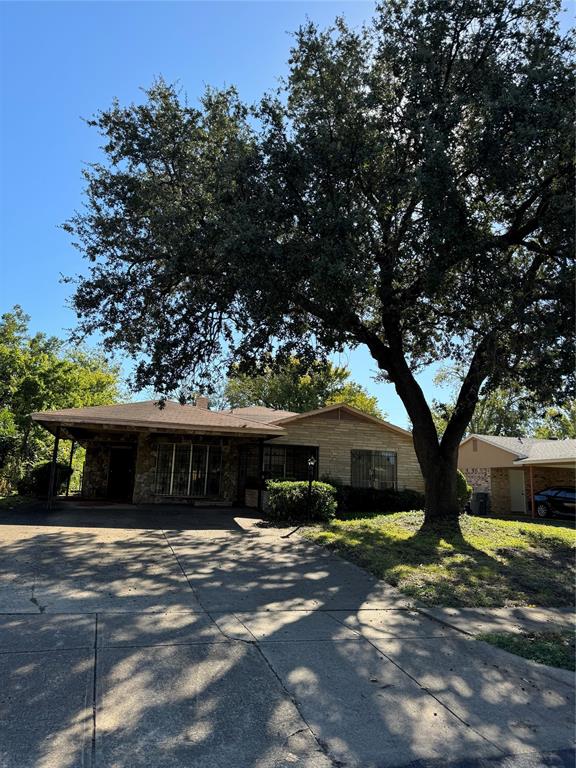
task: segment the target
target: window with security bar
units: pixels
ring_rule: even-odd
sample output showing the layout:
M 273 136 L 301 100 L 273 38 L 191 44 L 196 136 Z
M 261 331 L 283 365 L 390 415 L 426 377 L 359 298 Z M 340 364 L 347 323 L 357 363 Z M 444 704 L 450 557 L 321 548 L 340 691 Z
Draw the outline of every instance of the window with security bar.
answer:
M 379 489 L 390 488 L 395 489 L 397 485 L 397 457 L 396 452 L 368 450 L 351 450 L 351 486 L 359 488 L 372 488 Z
M 220 495 L 221 477 L 222 451 L 221 446 L 184 443 L 163 443 L 158 446 L 156 485 L 156 493 L 163 496 L 196 497 L 216 497 Z

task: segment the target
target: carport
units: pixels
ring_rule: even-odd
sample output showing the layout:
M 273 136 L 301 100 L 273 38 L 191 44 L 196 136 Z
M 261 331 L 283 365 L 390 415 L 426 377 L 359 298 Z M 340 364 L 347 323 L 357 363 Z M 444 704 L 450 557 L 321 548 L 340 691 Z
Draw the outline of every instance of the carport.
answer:
M 139 503 L 181 503 L 207 505 L 233 505 L 239 498 L 239 467 L 242 448 L 246 446 L 259 446 L 260 452 L 264 441 L 285 434 L 284 427 L 260 422 L 227 412 L 209 411 L 207 398 L 198 398 L 195 406 L 168 401 L 162 405 L 153 401 L 32 413 L 32 420 L 55 435 L 48 499 L 50 507 L 57 490 L 57 463 L 60 440 L 71 440 L 70 464 L 75 445 L 80 444 L 86 449 L 81 495 L 83 499 Z

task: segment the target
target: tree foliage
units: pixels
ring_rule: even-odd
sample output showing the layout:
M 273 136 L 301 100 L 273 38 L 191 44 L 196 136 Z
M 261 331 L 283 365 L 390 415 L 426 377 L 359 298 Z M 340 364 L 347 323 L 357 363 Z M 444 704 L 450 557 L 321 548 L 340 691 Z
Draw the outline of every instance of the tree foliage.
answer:
M 285 411 L 303 412 L 313 410 L 336 403 L 345 403 L 374 416 L 383 418 L 375 396 L 371 396 L 361 385 L 349 380 L 351 375 L 347 368 L 333 365 L 329 362 L 314 362 L 304 365 L 297 358 L 290 358 L 279 366 L 274 365 L 273 358 L 259 364 L 259 372 L 250 374 L 241 372 L 233 368 L 225 388 L 225 399 L 231 408 L 259 405 Z
M 481 394 L 465 434 L 500 435 L 554 439 L 576 438 L 576 401 L 572 399 L 560 406 L 543 406 L 531 392 L 517 384 L 512 384 L 507 388 L 498 388 Z M 448 402 L 433 401 L 432 413 L 438 433 L 442 435 L 452 414 L 463 374 L 462 369 L 457 366 L 448 366 L 440 369 L 435 378 L 435 384 L 448 385 L 451 396 Z
M 296 33 L 285 83 L 250 110 L 233 90 L 207 92 L 196 109 L 180 99 L 175 89 L 159 81 L 148 91 L 145 103 L 124 107 L 117 103 L 97 114 L 91 124 L 105 137 L 104 161 L 86 170 L 86 208 L 66 225 L 91 263 L 89 276 L 80 280 L 74 295 L 81 333 L 101 331 L 108 345 L 140 358 L 135 380 L 166 393 L 206 381 L 215 367 L 236 362 L 248 368 L 271 351 L 308 361 L 348 346 L 366 345 L 384 376 L 395 385 L 412 421 L 415 449 L 425 478 L 427 520 L 457 517 L 456 468 L 458 445 L 472 417 L 481 388 L 486 392 L 518 382 L 541 400 L 563 401 L 574 390 L 573 191 L 573 49 L 571 37 L 559 35 L 557 0 L 397 0 L 379 6 L 373 23 L 353 31 L 341 19 L 325 32 L 309 22 Z M 455 406 L 441 438 L 415 374 L 430 362 L 449 358 L 467 367 Z
M 31 335 L 29 331 L 29 317 L 17 306 L 0 317 L 0 485 L 6 490 L 14 486 L 17 479 L 30 467 L 50 457 L 52 439 L 46 431 L 32 423 L 30 414 L 41 410 L 109 404 L 118 401 L 121 397 L 118 366 L 110 364 L 100 353 L 77 347 L 69 348 L 61 340 L 38 333 Z

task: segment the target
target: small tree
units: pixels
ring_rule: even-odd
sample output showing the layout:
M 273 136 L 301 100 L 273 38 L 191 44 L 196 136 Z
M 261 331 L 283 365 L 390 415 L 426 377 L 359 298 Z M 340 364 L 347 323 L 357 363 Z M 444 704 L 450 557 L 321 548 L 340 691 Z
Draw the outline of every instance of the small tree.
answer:
M 201 384 L 223 360 L 250 363 L 275 350 L 305 360 L 349 346 L 365 345 L 404 403 L 413 426 L 414 445 L 426 484 L 426 521 L 458 520 L 456 473 L 458 448 L 481 392 L 519 382 L 543 400 L 565 398 L 574 389 L 573 192 L 573 50 L 570 38 L 559 35 L 557 0 L 400 0 L 380 5 L 373 24 L 354 32 L 341 20 L 325 32 L 308 23 L 296 35 L 288 76 L 279 94 L 266 97 L 252 114 L 232 91 L 207 93 L 198 110 L 180 102 L 177 92 L 160 81 L 149 92 L 146 104 L 124 108 L 117 103 L 91 121 L 104 134 L 106 161 L 87 170 L 87 208 L 66 225 L 91 263 L 90 276 L 80 279 L 75 298 L 81 332 L 102 331 L 109 346 L 145 354 L 136 372 L 136 382 L 169 393 L 190 377 Z M 427 363 L 449 358 L 466 366 L 461 387 L 441 440 L 416 374 Z

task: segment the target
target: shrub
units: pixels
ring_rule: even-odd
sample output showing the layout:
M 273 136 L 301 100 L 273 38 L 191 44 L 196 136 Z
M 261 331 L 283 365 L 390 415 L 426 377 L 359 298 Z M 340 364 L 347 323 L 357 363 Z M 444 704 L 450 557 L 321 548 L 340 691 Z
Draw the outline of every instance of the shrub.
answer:
M 51 462 L 47 462 L 36 466 L 32 469 L 18 482 L 17 487 L 18 493 L 22 495 L 39 496 L 45 496 L 48 494 L 51 471 Z M 71 475 L 71 470 L 67 464 L 57 463 L 56 468 L 56 488 L 55 493 L 58 494 L 64 491 L 68 477 Z
M 461 510 L 464 510 L 467 506 L 470 500 L 473 488 L 468 482 L 464 474 L 459 469 L 457 472 L 457 494 L 459 503 Z
M 301 522 L 329 520 L 334 516 L 337 508 L 336 491 L 334 487 L 326 483 L 316 481 L 312 481 L 310 496 L 309 495 L 309 483 L 305 481 L 268 481 L 266 485 L 269 495 L 268 501 L 270 518 L 276 521 Z
M 400 490 L 388 489 L 360 488 L 339 485 L 337 489 L 337 499 L 339 511 L 368 512 L 378 512 L 383 513 L 419 510 L 424 508 L 424 495 L 411 489 Z

